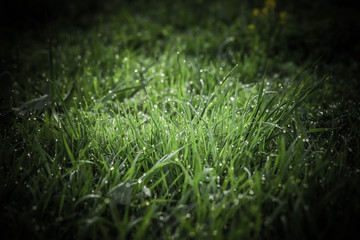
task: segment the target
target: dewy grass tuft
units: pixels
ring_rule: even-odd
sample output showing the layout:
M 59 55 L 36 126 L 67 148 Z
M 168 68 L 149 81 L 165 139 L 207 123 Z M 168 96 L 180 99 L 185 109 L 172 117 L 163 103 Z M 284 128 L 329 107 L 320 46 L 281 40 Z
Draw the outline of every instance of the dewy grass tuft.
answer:
M 327 236 L 332 229 L 344 230 L 354 219 L 354 215 L 343 203 L 358 211 L 360 207 L 351 192 L 358 193 L 356 182 L 359 178 L 357 127 L 353 122 L 349 125 L 347 110 L 353 119 L 359 118 L 358 104 L 351 102 L 346 106 L 335 104 L 323 109 L 317 101 L 328 87 L 327 77 L 319 77 L 312 68 L 291 64 L 268 51 L 274 44 L 267 40 L 270 28 L 276 30 L 270 38 L 281 42 L 282 33 L 291 22 L 292 16 L 287 12 L 286 22 L 280 25 L 276 16 L 278 5 L 267 16 L 244 5 L 240 11 L 244 14 L 222 19 L 177 16 L 179 20 L 167 14 L 165 6 L 153 3 L 157 11 L 136 5 L 140 14 L 130 7 L 124 7 L 121 14 L 103 16 L 105 20 L 86 30 L 73 29 L 70 36 L 64 28 L 56 34 L 57 44 L 50 45 L 51 62 L 45 59 L 46 46 L 21 51 L 24 68 L 16 73 L 12 100 L 15 107 L 45 94 L 42 90 L 45 85 L 57 94 L 51 96 L 51 100 L 38 108 L 23 108 L 21 117 L 15 110 L 1 133 L 1 222 L 16 237 L 21 229 L 35 238 L 118 239 L 218 239 L 321 238 Z M 220 5 L 211 2 L 204 10 L 220 16 L 224 14 Z M 38 69 L 42 74 L 37 79 L 32 69 Z M 267 32 L 261 32 L 261 26 L 266 26 Z M 39 44 L 34 40 L 29 40 L 29 44 Z M 163 18 L 157 14 L 165 10 Z M 51 85 L 45 79 L 51 77 Z

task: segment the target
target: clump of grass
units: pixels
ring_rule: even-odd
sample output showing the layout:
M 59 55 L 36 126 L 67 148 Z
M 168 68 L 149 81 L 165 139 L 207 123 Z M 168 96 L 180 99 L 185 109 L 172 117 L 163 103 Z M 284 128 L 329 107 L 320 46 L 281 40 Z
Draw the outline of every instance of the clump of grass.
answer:
M 338 108 L 320 110 L 312 98 L 328 77 L 319 78 L 309 70 L 290 64 L 294 71 L 289 73 L 289 63 L 283 64 L 268 58 L 266 44 L 261 39 L 261 34 L 248 28 L 248 22 L 241 17 L 232 26 L 218 23 L 216 37 L 210 28 L 212 21 L 204 23 L 207 27 L 200 31 L 190 25 L 179 35 L 177 27 L 163 26 L 124 10 L 121 16 L 95 27 L 93 31 L 74 33 L 70 37 L 59 32 L 59 43 L 51 53 L 54 63 L 41 70 L 40 79 L 36 84 L 31 80 L 15 84 L 14 103 L 26 102 L 20 115 L 12 118 L 11 128 L 1 131 L 1 175 L 3 179 L 1 194 L 2 212 L 10 228 L 21 227 L 31 238 L 156 239 L 160 236 L 166 239 L 212 239 L 325 237 L 333 219 L 337 220 L 341 214 L 328 212 L 327 208 L 339 210 L 333 201 L 340 201 L 341 189 L 346 186 L 355 191 L 349 177 L 358 177 L 357 165 L 346 156 L 356 140 L 349 138 L 349 143 L 338 144 L 339 135 L 344 134 L 336 122 L 347 122 L 338 118 Z M 325 211 L 330 220 L 318 223 Z M 244 36 L 244 44 L 237 42 L 237 36 Z M 119 25 L 118 19 L 128 21 L 127 25 Z M 353 219 L 350 214 L 343 224 L 349 223 Z M 40 57 L 33 65 L 37 66 L 44 60 Z M 18 76 L 27 76 L 29 72 L 23 71 Z M 342 173 L 345 178 L 337 182 Z

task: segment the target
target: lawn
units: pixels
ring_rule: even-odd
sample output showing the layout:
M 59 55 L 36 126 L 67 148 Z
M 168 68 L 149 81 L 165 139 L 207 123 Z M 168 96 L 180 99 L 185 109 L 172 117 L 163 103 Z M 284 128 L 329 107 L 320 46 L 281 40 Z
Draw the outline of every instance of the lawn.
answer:
M 337 27 L 328 12 L 338 8 L 327 5 L 317 14 L 318 5 L 306 1 L 297 4 L 284 1 L 198 1 L 105 1 L 89 1 L 82 4 L 55 2 L 39 8 L 47 11 L 46 15 L 31 4 L 26 5 L 31 13 L 2 27 L 1 58 L 0 175 L 1 226 L 7 239 L 172 239 L 317 239 L 354 237 L 359 223 L 360 203 L 359 129 L 358 74 L 356 54 L 360 47 L 344 46 L 354 35 L 344 36 L 341 41 L 334 41 L 336 33 L 330 32 L 353 20 L 340 8 L 344 16 Z

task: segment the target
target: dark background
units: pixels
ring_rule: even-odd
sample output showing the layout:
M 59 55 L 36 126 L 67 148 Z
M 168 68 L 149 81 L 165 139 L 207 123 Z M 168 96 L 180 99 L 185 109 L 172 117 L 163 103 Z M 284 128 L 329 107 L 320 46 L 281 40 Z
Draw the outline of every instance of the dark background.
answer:
M 306 58 L 310 55 L 320 55 L 324 57 L 327 62 L 346 61 L 359 60 L 360 47 L 357 37 L 360 31 L 360 22 L 358 19 L 359 8 L 357 6 L 357 1 L 349 0 L 336 1 L 334 0 L 314 0 L 291 1 L 277 0 L 277 5 L 291 13 L 298 25 L 296 27 L 289 38 L 287 47 L 295 51 L 303 51 L 303 54 L 296 54 L 301 58 Z M 3 2 L 0 7 L 1 25 L 1 31 L 2 39 L 14 40 L 14 38 L 19 37 L 25 32 L 43 32 L 49 24 L 56 22 L 61 24 L 65 28 L 70 26 L 84 28 L 91 26 L 94 14 L 101 12 L 108 14 L 116 14 L 118 10 L 124 7 L 130 7 L 137 8 L 141 11 L 159 5 L 167 5 L 170 11 L 177 10 L 170 7 L 177 1 L 142 1 L 90 0 L 77 1 L 75 0 L 37 0 L 33 1 L 19 0 Z M 182 7 L 188 7 L 189 14 L 195 13 L 202 17 L 213 17 L 210 15 L 206 16 L 207 6 L 209 6 L 213 0 L 203 1 L 183 1 Z M 233 12 L 228 11 L 226 20 L 230 21 L 237 14 L 236 10 L 240 4 L 244 4 L 245 1 L 228 1 L 223 1 L 232 6 Z M 263 1 L 250 1 L 249 4 L 255 6 L 261 6 Z

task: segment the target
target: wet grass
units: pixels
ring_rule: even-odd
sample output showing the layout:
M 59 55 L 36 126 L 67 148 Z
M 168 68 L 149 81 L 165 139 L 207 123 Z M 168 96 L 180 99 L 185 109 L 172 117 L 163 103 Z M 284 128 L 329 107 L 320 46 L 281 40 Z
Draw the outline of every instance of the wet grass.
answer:
M 15 68 L 12 64 L 2 75 L 2 79 L 11 79 L 13 83 L 9 106 L 2 109 L 1 153 L 1 224 L 7 228 L 11 238 L 36 238 L 115 239 L 270 239 L 321 239 L 329 237 L 341 238 L 352 235 L 359 214 L 358 192 L 359 166 L 357 162 L 359 105 L 351 99 L 344 103 L 329 101 L 334 93 L 333 78 L 330 73 L 321 75 L 315 70 L 318 63 L 296 64 L 275 51 L 293 24 L 289 12 L 285 24 L 281 23 L 280 12 L 285 10 L 278 6 L 267 15 L 254 16 L 252 6 L 239 5 L 236 11 L 230 6 L 212 3 L 196 14 L 203 5 L 149 5 L 154 8 L 134 5 L 123 5 L 120 14 L 96 15 L 97 23 L 85 29 L 59 29 L 55 22 L 44 36 L 49 38 L 48 42 L 35 40 L 19 44 Z

